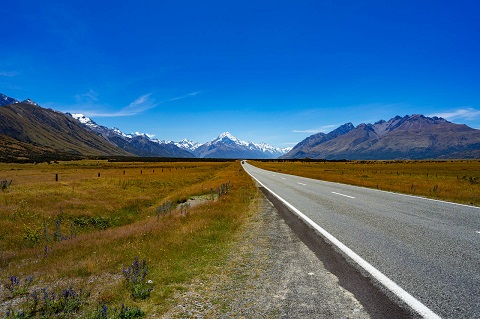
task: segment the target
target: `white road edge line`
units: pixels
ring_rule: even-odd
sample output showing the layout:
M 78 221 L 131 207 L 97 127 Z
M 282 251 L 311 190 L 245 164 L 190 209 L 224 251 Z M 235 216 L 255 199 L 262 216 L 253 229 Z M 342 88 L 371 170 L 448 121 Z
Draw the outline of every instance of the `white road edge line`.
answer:
M 422 303 L 398 285 L 361 257 L 350 249 L 328 232 L 318 225 L 292 205 L 267 187 L 261 182 L 247 171 L 247 173 L 261 185 L 293 211 L 308 224 L 316 230 L 329 241 L 338 248 L 367 272 L 385 287 L 398 297 L 421 316 L 428 319 L 439 319 L 441 318 Z
M 355 199 L 355 197 L 339 193 L 335 192 L 331 192 L 331 193 L 342 196 L 350 198 Z

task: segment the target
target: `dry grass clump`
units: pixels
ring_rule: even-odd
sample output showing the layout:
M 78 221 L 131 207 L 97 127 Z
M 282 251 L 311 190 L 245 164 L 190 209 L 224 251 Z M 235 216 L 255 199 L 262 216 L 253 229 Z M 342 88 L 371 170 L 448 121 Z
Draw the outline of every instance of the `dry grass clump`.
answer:
M 66 283 L 91 291 L 89 310 L 99 302 L 106 302 L 110 305 L 119 305 L 126 301 L 148 313 L 161 313 L 168 308 L 170 297 L 190 280 L 208 273 L 224 258 L 237 230 L 251 212 L 248 204 L 257 194 L 255 185 L 237 163 L 110 163 L 102 161 L 82 161 L 57 164 L 21 165 L 0 164 L 0 174 L 13 181 L 12 185 L 0 195 L 0 281 L 5 282 L 12 274 L 19 277 L 34 276 L 33 286 L 63 287 Z M 148 265 L 148 274 L 146 279 L 150 280 L 153 289 L 145 300 L 132 299 L 132 295 L 122 277 L 122 270 L 138 257 Z M 180 212 L 178 204 L 183 203 L 193 196 L 204 196 L 203 204 L 190 207 L 188 213 Z M 164 216 L 157 216 L 157 208 L 167 201 L 173 203 L 174 209 Z M 231 186 L 221 196 L 211 200 L 210 193 L 226 183 Z M 0 300 L 8 302 L 10 295 L 0 292 Z
M 249 162 L 258 167 L 274 171 L 317 179 L 391 191 L 422 196 L 472 205 L 480 206 L 480 160 L 458 160 L 456 161 L 362 161 L 338 162 Z

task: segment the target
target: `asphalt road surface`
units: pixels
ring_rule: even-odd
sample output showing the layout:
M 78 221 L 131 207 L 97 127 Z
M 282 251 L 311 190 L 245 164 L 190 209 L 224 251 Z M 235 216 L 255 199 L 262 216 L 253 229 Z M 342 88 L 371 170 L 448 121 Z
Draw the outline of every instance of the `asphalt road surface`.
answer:
M 410 297 L 427 311 L 421 314 L 434 319 L 437 315 L 443 318 L 480 318 L 480 208 L 423 198 L 328 182 L 272 172 L 257 168 L 245 162 L 244 169 L 266 188 L 272 191 L 313 222 L 357 255 L 375 270 L 401 288 L 407 294 L 406 301 Z

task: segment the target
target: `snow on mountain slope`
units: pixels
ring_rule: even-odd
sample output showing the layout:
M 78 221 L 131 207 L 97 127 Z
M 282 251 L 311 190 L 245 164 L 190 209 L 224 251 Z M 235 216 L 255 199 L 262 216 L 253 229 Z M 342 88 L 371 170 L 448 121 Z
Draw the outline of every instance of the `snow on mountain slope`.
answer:
M 0 106 L 3 106 L 12 104 L 16 104 L 20 103 L 32 105 L 36 106 L 40 106 L 38 104 L 30 99 L 23 100 L 22 102 L 21 102 L 14 98 L 9 97 L 3 94 L 0 94 Z
M 172 143 L 181 148 L 191 152 L 195 151 L 196 149 L 202 145 L 203 144 L 194 141 L 186 140 L 188 139 L 184 139 L 179 142 L 170 142 L 168 143 Z
M 253 159 L 268 158 L 276 158 L 286 153 L 285 149 L 277 148 L 265 143 L 256 143 L 244 141 L 237 138 L 228 132 L 224 132 L 213 140 L 197 147 L 193 152 L 197 157 L 205 158 L 249 158 Z
M 19 103 L 19 101 L 13 98 L 7 96 L 3 94 L 0 94 L 0 106 L 5 106 L 7 105 Z
M 193 156 L 193 154 L 174 145 L 154 139 L 152 139 L 153 135 L 136 132 L 129 134 L 123 133 L 120 129 L 116 128 L 111 129 L 104 126 L 99 125 L 89 118 L 82 114 L 78 113 L 72 114 L 66 113 L 77 120 L 82 124 L 111 143 L 131 153 L 141 156 L 171 157 L 188 158 Z
M 174 148 L 178 148 L 189 153 L 193 154 L 197 157 L 220 158 L 277 158 L 287 153 L 292 148 L 277 148 L 265 143 L 256 143 L 244 141 L 237 138 L 227 131 L 223 133 L 213 140 L 203 144 L 190 140 L 184 139 L 179 142 L 161 140 L 152 138 L 153 136 L 148 134 L 138 133 L 125 134 L 117 128 L 110 129 L 106 127 L 99 125 L 89 118 L 82 114 L 78 113 L 71 114 L 67 113 L 84 125 L 115 144 L 120 145 L 118 138 L 123 140 L 122 144 L 130 142 L 134 138 L 142 138 L 146 140 L 142 144 L 149 142 L 154 143 L 160 146 Z M 126 146 L 121 147 L 126 149 Z
M 28 104 L 36 106 L 40 106 L 38 104 L 30 99 L 25 99 L 27 100 L 22 101 L 22 103 Z
M 65 114 L 69 115 L 77 120 L 81 123 L 90 127 L 98 127 L 99 125 L 97 124 L 92 120 L 84 115 L 80 113 L 67 113 Z

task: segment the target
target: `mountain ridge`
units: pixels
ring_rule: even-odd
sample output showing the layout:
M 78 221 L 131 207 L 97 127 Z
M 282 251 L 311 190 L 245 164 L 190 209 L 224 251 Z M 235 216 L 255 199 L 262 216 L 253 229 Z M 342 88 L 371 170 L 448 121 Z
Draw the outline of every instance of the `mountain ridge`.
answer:
M 164 144 L 157 140 L 153 140 L 145 134 L 126 134 L 122 132 L 117 128 L 113 128 L 111 129 L 98 124 L 81 113 L 65 113 L 68 115 L 77 120 L 82 125 L 111 143 L 124 150 L 135 155 L 145 157 L 171 157 L 190 158 L 195 156 L 189 152 L 184 150 L 173 144 Z
M 0 108 L 0 135 L 5 137 L 2 141 L 5 149 L 9 149 L 21 158 L 38 157 L 50 157 L 54 156 L 61 157 L 95 156 L 130 156 L 131 154 L 120 149 L 100 137 L 85 129 L 74 120 L 61 112 L 43 108 L 39 106 L 34 102 L 30 100 L 19 102 L 15 100 L 13 104 L 2 105 Z M 1 158 L 7 158 L 10 154 L 2 154 Z M 17 145 L 12 141 L 18 141 Z
M 480 131 L 463 124 L 455 124 L 437 116 L 430 117 L 419 114 L 396 116 L 387 121 L 379 120 L 373 124 L 361 123 L 355 127 L 352 123 L 347 123 L 328 133 L 317 133 L 306 138 L 290 149 L 281 149 L 265 143 L 256 143 L 240 140 L 228 132 L 224 132 L 214 139 L 203 144 L 185 139 L 178 142 L 155 139 L 151 135 L 138 133 L 125 134 L 117 128 L 108 128 L 99 124 L 80 113 L 71 114 L 43 108 L 29 98 L 21 102 L 0 93 L 0 148 L 3 152 L 0 159 L 28 158 L 29 154 L 42 157 L 67 156 L 121 156 L 164 157 L 186 158 L 191 157 L 205 158 L 252 159 L 294 159 L 305 158 L 335 160 L 341 159 L 362 160 L 480 158 Z
M 193 151 L 196 156 L 202 158 L 235 158 L 260 159 L 277 158 L 285 153 L 284 149 L 277 148 L 265 143 L 256 143 L 244 141 L 237 138 L 228 132 L 223 132 L 216 138 L 199 146 Z
M 238 139 L 228 132 L 223 132 L 216 138 L 203 144 L 183 138 L 180 142 L 153 139 L 145 134 L 127 134 L 122 132 L 117 128 L 110 129 L 95 122 L 81 113 L 66 113 L 76 119 L 86 127 L 101 135 L 106 139 L 123 149 L 141 156 L 152 156 L 152 154 L 157 156 L 180 157 L 218 158 L 253 158 L 251 159 L 277 158 L 285 153 L 290 149 L 283 149 L 274 147 L 266 143 L 258 143 L 248 142 Z M 178 151 L 172 151 L 166 155 L 157 150 L 160 146 L 171 149 L 177 147 L 187 152 L 179 154 Z M 140 151 L 138 146 L 142 146 Z
M 381 120 L 373 124 L 360 124 L 356 127 L 348 123 L 327 134 L 319 133 L 308 137 L 299 143 L 289 152 L 281 158 L 342 159 L 363 159 L 367 160 L 398 159 L 456 158 L 480 158 L 480 131 L 469 127 L 463 124 L 455 124 L 439 117 L 429 117 L 419 114 L 396 116 L 387 121 Z M 348 129 L 339 129 L 346 126 Z
M 20 102 L 20 101 L 14 98 L 12 98 L 0 93 L 0 106 L 4 106 L 12 104 L 17 104 L 21 103 L 33 105 L 38 106 L 38 104 L 30 99 L 29 98 L 25 100 Z

